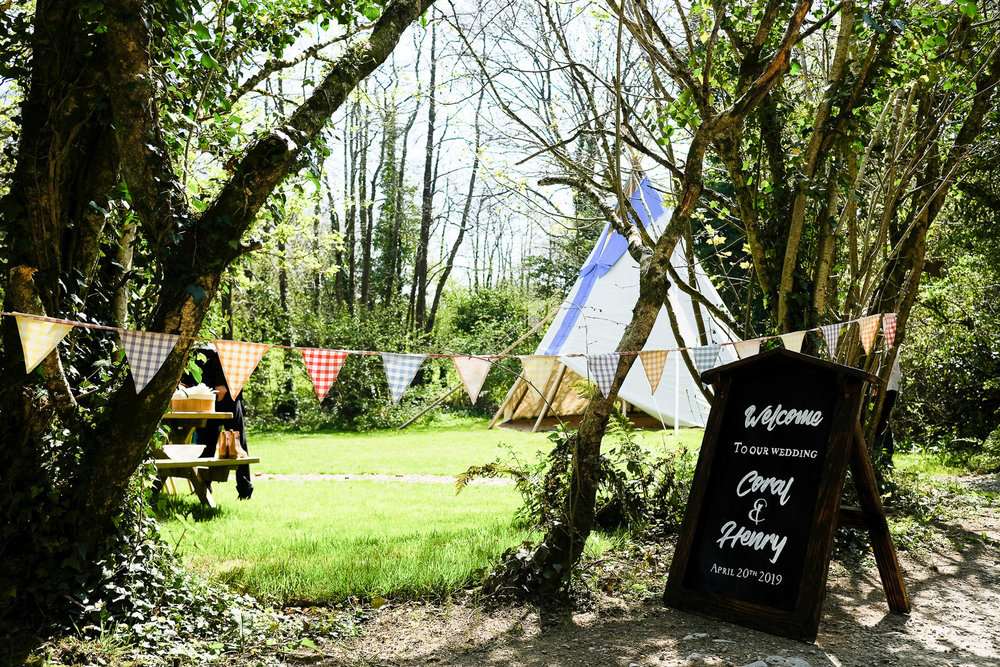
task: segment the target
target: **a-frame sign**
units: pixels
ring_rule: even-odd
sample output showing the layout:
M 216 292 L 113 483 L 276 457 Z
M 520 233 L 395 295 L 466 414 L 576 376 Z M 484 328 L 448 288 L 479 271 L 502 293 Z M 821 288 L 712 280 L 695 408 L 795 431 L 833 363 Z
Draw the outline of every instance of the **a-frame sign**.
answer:
M 716 396 L 708 421 L 688 503 L 664 595 L 666 604 L 789 637 L 813 642 L 818 631 L 835 531 L 838 524 L 867 529 L 891 611 L 909 613 L 909 602 L 859 422 L 864 383 L 879 381 L 868 373 L 779 348 L 705 372 L 701 380 L 715 385 Z M 840 507 L 841 497 L 848 464 L 861 500 L 861 508 Z

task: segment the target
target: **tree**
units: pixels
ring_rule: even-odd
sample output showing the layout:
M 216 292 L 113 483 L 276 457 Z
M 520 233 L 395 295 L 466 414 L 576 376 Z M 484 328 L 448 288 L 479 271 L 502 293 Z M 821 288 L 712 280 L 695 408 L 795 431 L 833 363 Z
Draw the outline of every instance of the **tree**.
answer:
M 1 281 L 5 310 L 79 320 L 106 317 L 110 293 L 128 281 L 146 305 L 130 319 L 136 328 L 196 337 L 228 265 L 255 247 L 242 239 L 271 193 L 298 166 L 349 93 L 390 54 L 404 30 L 427 9 L 433 0 L 394 0 L 379 8 L 364 2 L 356 8 L 374 21 L 365 27 L 350 3 L 257 3 L 254 14 L 242 3 L 221 3 L 215 16 L 202 15 L 191 3 L 126 0 L 85 4 L 38 0 L 33 18 L 22 21 L 17 46 L 30 52 L 30 62 L 14 76 L 23 91 L 14 168 L 0 210 L 5 267 Z M 109 342 L 92 341 L 76 330 L 71 343 L 50 355 L 37 372 L 26 375 L 13 318 L 2 319 L 4 384 L 0 391 L 0 496 L 0 600 L 0 618 L 21 620 L 65 606 L 65 594 L 81 591 L 101 577 L 97 561 L 127 557 L 122 518 L 131 477 L 148 456 L 148 444 L 183 372 L 194 340 L 182 338 L 151 383 L 137 395 L 123 363 L 107 364 Z M 233 119 L 234 104 L 260 81 L 294 62 L 281 56 L 307 22 L 342 24 L 339 39 L 347 44 L 312 91 L 289 115 L 244 143 Z M 136 223 L 134 270 L 125 275 L 107 251 L 120 245 L 129 221 Z M 220 169 L 191 196 L 184 188 L 200 176 L 189 151 L 202 145 Z M 247 73 L 256 53 L 268 58 L 262 69 Z M 365 39 L 350 40 L 364 26 Z

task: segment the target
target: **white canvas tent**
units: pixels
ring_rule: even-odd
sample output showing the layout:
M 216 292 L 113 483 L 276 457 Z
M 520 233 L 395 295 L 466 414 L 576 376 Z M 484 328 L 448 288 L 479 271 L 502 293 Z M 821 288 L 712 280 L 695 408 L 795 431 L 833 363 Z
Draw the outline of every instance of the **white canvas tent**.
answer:
M 638 296 L 638 266 L 628 253 L 626 240 L 607 226 L 579 274 L 578 279 L 537 349 L 535 355 L 589 355 L 615 351 Z M 705 426 L 709 405 L 695 379 L 689 372 L 680 352 L 670 352 L 662 377 L 654 396 L 640 361 L 635 362 L 619 392 L 619 398 L 660 420 L 666 426 Z M 534 418 L 536 430 L 544 416 L 567 416 L 581 414 L 586 404 L 572 387 L 575 382 L 588 376 L 586 356 L 551 356 L 542 371 L 531 378 L 534 389 L 519 378 L 504 400 L 494 422 Z M 738 340 L 731 332 L 677 287 L 671 287 L 669 296 L 682 340 L 675 339 L 666 308 L 662 308 L 644 350 L 671 350 L 699 345 L 694 308 L 699 308 L 711 343 L 718 344 Z M 661 198 L 645 177 L 631 198 L 642 222 L 654 239 L 664 230 L 669 214 L 664 209 Z M 699 292 L 725 312 L 719 295 L 700 265 L 694 266 Z M 690 273 L 684 249 L 679 243 L 670 261 L 678 274 L 686 279 Z M 725 345 L 720 350 L 719 364 L 737 359 L 733 346 Z

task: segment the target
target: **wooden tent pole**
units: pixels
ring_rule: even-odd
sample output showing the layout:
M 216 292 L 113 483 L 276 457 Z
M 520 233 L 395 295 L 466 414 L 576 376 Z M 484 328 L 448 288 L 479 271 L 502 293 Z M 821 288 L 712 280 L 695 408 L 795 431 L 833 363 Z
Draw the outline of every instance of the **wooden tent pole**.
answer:
M 538 431 L 542 421 L 547 414 L 549 408 L 562 383 L 567 367 L 565 364 L 560 364 L 561 366 L 554 384 L 547 396 L 543 394 L 543 403 L 540 410 L 539 415 L 531 431 L 533 433 Z
M 398 430 L 403 430 L 443 401 L 452 394 L 464 385 L 460 381 L 458 384 L 450 388 L 418 414 L 400 426 Z M 512 350 L 527 338 L 538 330 L 543 324 L 549 320 L 559 311 L 560 307 L 556 307 L 525 334 L 497 355 L 498 356 L 506 354 Z M 503 402 L 500 406 L 502 410 Z

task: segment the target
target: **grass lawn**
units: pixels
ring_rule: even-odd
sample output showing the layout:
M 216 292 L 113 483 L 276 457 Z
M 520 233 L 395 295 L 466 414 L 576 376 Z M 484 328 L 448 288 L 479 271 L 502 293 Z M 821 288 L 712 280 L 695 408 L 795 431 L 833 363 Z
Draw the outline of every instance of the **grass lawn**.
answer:
M 236 502 L 229 484 L 216 488 L 220 509 L 213 511 L 199 506 L 193 496 L 170 497 L 168 518 L 161 523 L 166 538 L 173 544 L 179 542 L 187 565 L 215 576 L 241 590 L 282 602 L 330 603 L 355 596 L 368 599 L 378 596 L 417 596 L 450 592 L 472 581 L 477 570 L 488 567 L 506 549 L 530 537 L 528 533 L 514 528 L 511 521 L 521 499 L 512 487 L 468 487 L 457 497 L 451 485 L 364 481 L 338 482 L 317 481 L 293 482 L 258 479 L 251 502 Z M 205 520 L 180 520 L 186 511 Z
M 484 464 L 501 456 L 506 458 L 511 451 L 523 462 L 535 461 L 538 451 L 547 452 L 552 446 L 546 434 L 503 429 L 487 430 L 483 421 L 468 424 L 441 426 L 412 426 L 407 429 L 364 433 L 342 432 L 291 433 L 262 432 L 250 433 L 248 437 L 250 451 L 263 459 L 255 471 L 288 474 L 315 473 L 348 474 L 354 473 L 455 475 L 474 465 Z M 684 445 L 692 449 L 699 448 L 703 433 L 702 429 L 681 429 L 679 438 L 674 438 L 671 432 L 644 432 L 641 439 L 648 448 L 660 450 Z
M 483 423 L 412 427 L 406 430 L 365 433 L 251 433 L 249 450 L 263 462 L 254 467 L 256 488 L 251 502 L 237 502 L 232 482 L 216 486 L 217 511 L 200 506 L 193 495 L 165 496 L 167 508 L 160 525 L 171 544 L 177 543 L 188 567 L 208 573 L 246 592 L 283 603 L 320 604 L 352 598 L 403 597 L 445 594 L 473 582 L 506 550 L 532 536 L 512 524 L 522 499 L 513 487 L 468 487 L 457 497 L 451 484 L 362 481 L 269 481 L 265 473 L 356 473 L 452 475 L 509 453 L 498 443 L 505 442 L 522 461 L 534 461 L 537 453 L 551 447 L 546 435 L 509 430 L 486 430 Z M 658 433 L 643 433 L 643 442 L 651 449 L 700 446 L 702 430 L 685 429 L 678 439 Z M 595 535 L 589 549 L 600 551 L 613 537 Z

